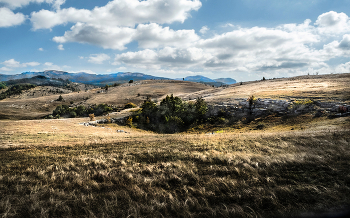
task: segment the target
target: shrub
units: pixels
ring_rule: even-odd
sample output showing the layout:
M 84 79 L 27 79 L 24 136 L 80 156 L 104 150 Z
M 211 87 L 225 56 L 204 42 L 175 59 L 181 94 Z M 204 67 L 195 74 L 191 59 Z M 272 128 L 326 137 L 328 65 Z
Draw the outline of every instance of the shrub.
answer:
M 0 82 L 0 90 L 3 89 L 5 89 L 7 87 L 5 83 L 4 82 Z
M 64 100 L 62 96 L 63 95 L 60 95 L 57 100 L 58 101 L 63 101 Z
M 81 105 L 76 108 L 76 112 L 78 116 L 83 116 L 88 113 L 87 112 L 87 111 L 85 107 Z
M 110 115 L 109 117 L 109 113 L 106 118 L 107 122 L 107 123 L 111 123 L 112 121 Z
M 129 80 L 129 83 L 133 83 L 133 80 Z
M 72 111 L 70 113 L 70 118 L 75 118 L 77 116 L 76 112 Z
M 130 103 L 125 104 L 124 108 L 126 109 L 131 108 L 136 108 L 137 107 L 136 104 L 130 102 Z
M 126 122 L 126 125 L 130 127 L 132 127 L 133 126 L 132 119 L 133 121 L 132 117 L 129 117 Z
M 74 104 L 74 101 L 70 101 L 70 104 Z
M 90 121 L 95 121 L 95 115 L 93 114 L 89 114 Z
M 261 130 L 265 128 L 266 127 L 265 124 L 261 123 L 259 123 L 256 127 L 257 130 Z

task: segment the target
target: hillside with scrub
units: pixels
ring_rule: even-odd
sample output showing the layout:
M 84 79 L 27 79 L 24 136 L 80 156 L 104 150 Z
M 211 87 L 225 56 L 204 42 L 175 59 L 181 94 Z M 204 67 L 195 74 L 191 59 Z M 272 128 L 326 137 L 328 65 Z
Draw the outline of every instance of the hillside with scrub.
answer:
M 240 83 L 219 87 L 185 81 L 149 80 L 82 90 L 70 90 L 63 87 L 41 86 L 29 87 L 24 85 L 19 93 L 7 94 L 14 91 L 12 86 L 3 86 L 0 93 L 7 96 L 0 103 L 0 217 L 311 217 L 332 216 L 345 217 L 349 214 L 350 198 L 350 74 L 334 74 L 271 79 Z

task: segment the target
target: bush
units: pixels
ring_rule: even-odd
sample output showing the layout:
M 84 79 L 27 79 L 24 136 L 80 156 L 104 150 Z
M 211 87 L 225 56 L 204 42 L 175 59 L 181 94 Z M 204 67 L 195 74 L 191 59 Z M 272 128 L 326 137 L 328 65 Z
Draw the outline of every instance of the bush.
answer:
M 133 80 L 129 80 L 129 83 L 133 83 Z
M 70 118 L 75 118 L 77 116 L 76 112 L 72 111 L 70 113 Z
M 131 108 L 136 108 L 137 107 L 136 104 L 130 102 L 130 103 L 125 104 L 124 108 L 126 109 Z
M 133 127 L 132 119 L 133 121 L 132 117 L 129 117 L 126 122 L 126 125 L 130 127 Z
M 256 128 L 257 130 L 261 130 L 265 128 L 266 127 L 265 124 L 261 123 L 257 125 Z
M 93 114 L 89 114 L 90 121 L 95 121 L 95 115 Z
M 58 101 L 63 101 L 64 100 L 62 96 L 63 95 L 60 95 L 57 100 Z
M 4 82 L 0 82 L 0 90 L 3 89 L 5 89 L 7 87 L 5 83 Z

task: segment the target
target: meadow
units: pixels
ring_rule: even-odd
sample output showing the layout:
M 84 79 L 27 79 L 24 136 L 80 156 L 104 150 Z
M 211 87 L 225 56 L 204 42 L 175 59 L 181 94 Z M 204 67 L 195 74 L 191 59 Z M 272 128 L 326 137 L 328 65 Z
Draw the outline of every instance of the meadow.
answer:
M 262 130 L 253 130 L 249 127 L 238 129 L 232 128 L 209 135 L 202 131 L 173 134 L 157 134 L 114 124 L 107 124 L 96 127 L 78 125 L 85 119 L 6 121 L 0 121 L 1 141 L 0 162 L 0 217 L 299 217 L 309 215 L 317 216 L 324 213 L 338 213 L 347 209 L 350 205 L 350 144 L 349 117 L 331 120 L 319 118 L 311 122 L 294 123 L 287 128 L 285 124 L 277 124 Z M 291 132 L 290 127 L 301 127 Z M 118 133 L 117 130 L 123 130 L 128 133 Z
M 331 216 L 346 217 L 350 207 L 350 117 L 340 117 L 332 119 L 326 116 L 315 116 L 316 111 L 288 116 L 269 115 L 249 121 L 238 120 L 231 124 L 202 124 L 176 134 L 163 134 L 114 124 L 82 125 L 90 118 L 52 119 L 41 119 L 50 114 L 59 105 L 64 104 L 72 107 L 105 103 L 116 106 L 122 106 L 131 101 L 138 106 L 149 97 L 158 101 L 169 93 L 187 100 L 203 97 L 209 104 L 232 101 L 253 95 L 259 98 L 286 99 L 309 99 L 314 101 L 338 104 L 350 104 L 350 73 L 337 75 L 307 76 L 240 83 L 225 87 L 215 88 L 201 84 L 178 81 L 145 81 L 141 84 L 127 84 L 116 87 L 110 87 L 108 91 L 98 89 L 76 92 L 68 91 L 58 94 L 47 92 L 51 87 L 38 87 L 0 101 L 0 217 L 310 217 Z M 110 114 L 111 118 L 122 118 L 130 115 L 133 108 Z M 56 101 L 62 93 L 63 101 Z M 102 116 L 95 119 L 107 118 Z

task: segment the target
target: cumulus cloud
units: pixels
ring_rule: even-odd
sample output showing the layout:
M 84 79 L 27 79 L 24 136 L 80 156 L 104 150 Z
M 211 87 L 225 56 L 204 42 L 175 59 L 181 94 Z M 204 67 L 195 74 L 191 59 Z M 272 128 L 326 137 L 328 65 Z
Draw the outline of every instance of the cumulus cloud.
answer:
M 56 65 L 51 62 L 45 62 L 44 65 L 45 70 L 62 70 L 62 68 L 60 66 Z M 65 68 L 69 68 L 68 66 L 64 66 Z
M 60 44 L 59 46 L 58 44 L 58 48 L 57 46 L 58 50 L 62 50 L 60 51 L 65 50 L 62 44 Z
M 60 6 L 65 3 L 65 0 L 0 0 L 0 3 L 2 3 L 6 5 L 8 7 L 14 9 L 16 8 L 25 6 L 30 4 L 31 3 L 45 3 L 52 4 L 55 9 L 59 9 Z
M 133 0 L 114 0 L 102 7 L 96 7 L 92 10 L 70 8 L 54 11 L 42 10 L 38 12 L 33 12 L 31 15 L 31 21 L 35 30 L 38 29 L 52 28 L 52 27 L 70 22 L 75 23 L 80 22 L 95 25 L 102 25 L 110 27 L 115 26 L 124 26 L 133 27 L 137 24 L 153 22 L 160 24 L 178 22 L 183 22 L 190 16 L 189 12 L 193 10 L 198 10 L 201 6 L 201 2 L 198 0 L 149 0 L 145 1 Z
M 350 50 L 350 35 L 348 34 L 347 34 L 343 36 L 343 38 L 339 44 L 338 48 L 339 47 L 341 49 L 346 50 Z
M 202 34 L 205 34 L 208 30 L 209 32 L 209 28 L 207 26 L 203 26 L 200 30 L 199 32 Z
M 75 42 L 86 43 L 94 45 L 100 46 L 106 49 L 115 49 L 122 50 L 126 49 L 125 45 L 131 42 L 136 29 L 125 27 L 114 27 L 106 28 L 102 26 L 91 25 L 82 23 L 78 23 L 72 27 L 70 31 L 68 31 L 62 36 L 58 37 L 54 37 L 53 40 L 58 43 Z
M 341 33 L 349 32 L 350 30 L 350 24 L 349 17 L 344 13 L 339 13 L 332 11 L 321 14 L 320 16 L 319 16 L 315 23 L 318 27 L 319 32 L 322 34 L 326 34 L 335 35 Z
M 310 21 L 306 19 L 305 23 L 273 28 L 252 27 L 254 28 L 243 28 L 211 37 L 207 39 L 194 40 L 191 45 L 186 47 L 177 46 L 168 46 L 158 50 L 148 49 L 135 52 L 127 52 L 122 54 L 116 55 L 114 64 L 121 64 L 129 66 L 150 69 L 173 69 L 181 70 L 192 69 L 215 72 L 215 71 L 228 72 L 236 71 L 240 72 L 244 71 L 267 72 L 277 71 L 294 72 L 298 69 L 310 67 L 320 66 L 332 57 L 323 49 L 317 50 L 310 47 L 310 44 L 319 42 L 319 36 L 314 33 L 314 29 L 309 27 Z
M 13 69 L 6 67 L 1 67 L 0 70 L 1 71 L 7 72 L 12 71 L 13 71 Z
M 9 68 L 17 68 L 22 67 L 33 66 L 37 66 L 41 64 L 37 62 L 33 62 L 21 63 L 13 59 L 8 59 L 10 60 L 7 60 L 1 63 L 4 65 Z
M 175 46 L 179 47 L 183 46 L 187 46 L 192 43 L 199 40 L 199 36 L 196 34 L 194 30 L 181 30 L 175 31 L 166 27 L 162 28 L 159 24 L 152 23 L 150 24 L 140 24 L 136 29 L 135 35 L 132 40 L 137 40 L 141 48 L 153 48 L 169 46 Z
M 26 19 L 25 16 L 21 13 L 13 13 L 10 9 L 6 8 L 2 7 L 4 8 L 0 8 L 0 27 L 7 27 L 14 26 L 22 24 L 25 20 Z
M 110 60 L 110 56 L 106 54 L 100 53 L 102 54 L 94 54 L 90 55 L 88 62 L 98 64 L 103 64 L 104 61 Z
M 43 48 L 39 48 L 38 51 L 44 51 L 44 49 Z

